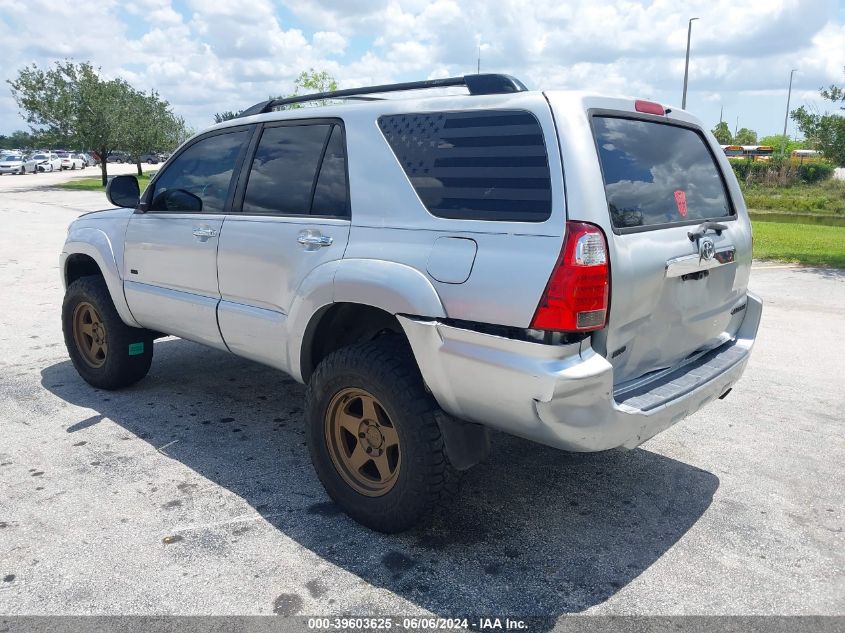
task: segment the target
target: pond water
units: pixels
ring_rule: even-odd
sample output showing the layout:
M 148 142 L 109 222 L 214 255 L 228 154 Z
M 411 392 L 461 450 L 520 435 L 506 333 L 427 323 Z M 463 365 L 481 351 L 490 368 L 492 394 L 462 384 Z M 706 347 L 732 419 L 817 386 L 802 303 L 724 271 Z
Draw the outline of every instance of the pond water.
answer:
M 845 217 L 839 216 L 811 215 L 799 215 L 783 213 L 752 213 L 748 214 L 752 220 L 785 223 L 808 224 L 845 227 Z

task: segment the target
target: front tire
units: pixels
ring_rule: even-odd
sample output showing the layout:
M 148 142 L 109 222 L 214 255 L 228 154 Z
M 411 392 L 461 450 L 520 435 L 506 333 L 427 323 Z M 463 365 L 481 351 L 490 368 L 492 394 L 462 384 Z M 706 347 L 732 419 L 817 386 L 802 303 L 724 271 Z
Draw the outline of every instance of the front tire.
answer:
M 398 336 L 386 335 L 374 341 L 343 348 L 327 356 L 320 364 L 309 382 L 306 400 L 306 415 L 310 455 L 319 478 L 331 498 L 356 521 L 374 530 L 387 533 L 401 532 L 430 517 L 456 493 L 460 474 L 449 463 L 436 417 L 439 407 L 426 389 L 408 344 Z
M 103 278 L 98 276 L 85 276 L 71 283 L 66 292 L 62 308 L 62 325 L 66 346 L 73 365 L 82 378 L 94 387 L 110 390 L 126 387 L 142 379 L 149 371 L 153 354 L 153 336 L 146 330 L 129 326 L 120 319 Z

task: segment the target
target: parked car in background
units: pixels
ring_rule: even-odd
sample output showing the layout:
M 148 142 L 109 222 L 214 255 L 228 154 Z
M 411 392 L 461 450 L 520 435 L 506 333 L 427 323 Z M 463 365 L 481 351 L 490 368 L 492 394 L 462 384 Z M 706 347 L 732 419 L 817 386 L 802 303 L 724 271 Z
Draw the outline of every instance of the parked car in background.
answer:
M 140 162 L 150 164 L 157 164 L 164 161 L 163 155 L 158 153 L 147 153 L 140 156 Z
M 107 158 L 107 163 L 123 163 L 130 162 L 130 156 L 125 152 L 120 151 L 110 152 Z
M 75 170 L 78 169 L 84 169 L 86 165 L 84 159 L 78 154 L 68 154 L 61 158 L 61 169 Z
M 80 153 L 80 157 L 82 158 L 85 163 L 85 167 L 92 166 L 98 164 L 98 162 L 92 153 L 82 152 L 84 153 Z
M 32 155 L 24 164 L 26 172 L 33 173 L 37 170 L 43 172 L 51 172 L 55 170 L 60 170 L 62 159 L 54 153 L 50 152 L 40 152 Z
M 22 155 L 16 154 L 5 154 L 0 156 L 0 174 L 21 174 L 25 173 L 24 158 Z

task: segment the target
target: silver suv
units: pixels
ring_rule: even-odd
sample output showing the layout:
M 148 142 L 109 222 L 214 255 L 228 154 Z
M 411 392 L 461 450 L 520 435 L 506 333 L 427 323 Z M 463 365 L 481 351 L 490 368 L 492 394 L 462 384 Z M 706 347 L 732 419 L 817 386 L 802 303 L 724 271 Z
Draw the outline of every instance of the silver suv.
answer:
M 650 102 L 555 91 L 531 91 L 505 74 L 475 76 L 346 90 L 261 103 L 187 141 L 161 168 L 142 195 L 134 176 L 114 177 L 106 193 L 115 208 L 85 215 L 72 224 L 60 259 L 66 290 L 62 319 L 68 353 L 82 378 L 98 388 L 124 388 L 147 375 L 155 339 L 167 333 L 279 368 L 308 386 L 305 419 L 314 468 L 330 496 L 351 516 L 377 531 L 398 532 L 420 521 L 453 492 L 460 473 L 486 457 L 490 427 L 573 452 L 636 446 L 731 390 L 747 363 L 760 320 L 762 302 L 747 290 L 751 261 L 752 230 L 736 180 L 714 137 L 691 114 Z M 281 109 L 299 102 L 328 100 L 326 107 Z M 468 95 L 429 90 L 460 86 Z

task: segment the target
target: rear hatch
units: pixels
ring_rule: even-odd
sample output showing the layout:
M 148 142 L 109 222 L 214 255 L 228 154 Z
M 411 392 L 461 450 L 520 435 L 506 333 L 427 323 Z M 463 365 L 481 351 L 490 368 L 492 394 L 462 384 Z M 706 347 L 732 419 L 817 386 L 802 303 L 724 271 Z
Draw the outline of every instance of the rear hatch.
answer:
M 751 260 L 751 229 L 734 176 L 717 143 L 686 113 L 659 114 L 654 104 L 645 107 L 658 114 L 638 112 L 633 101 L 579 98 L 580 112 L 575 114 L 575 105 L 551 94 L 549 98 L 559 125 L 567 186 L 568 218 L 601 225 L 608 240 L 611 279 L 610 308 L 607 327 L 593 335 L 593 347 L 613 364 L 617 394 L 731 339 L 741 323 Z

